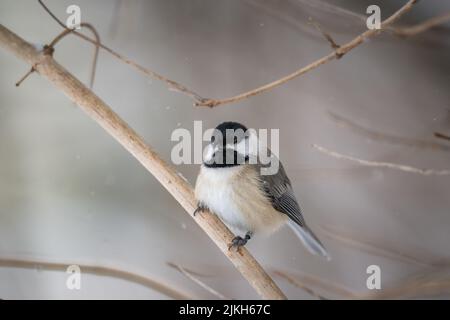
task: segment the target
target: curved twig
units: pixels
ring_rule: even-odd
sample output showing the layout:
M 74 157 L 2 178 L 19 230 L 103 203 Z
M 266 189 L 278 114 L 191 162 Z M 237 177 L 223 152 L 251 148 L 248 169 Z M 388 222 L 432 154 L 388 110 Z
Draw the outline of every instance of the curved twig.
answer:
M 101 41 L 100 42 L 100 37 L 97 31 L 91 24 L 87 23 L 80 23 L 80 26 L 88 29 L 94 34 L 95 40 L 95 49 L 94 56 L 91 69 L 90 84 L 89 88 L 92 90 L 95 79 L 96 68 L 97 64 L 100 45 Z M 54 48 L 56 44 L 69 34 L 71 34 L 76 30 L 67 28 L 63 31 L 57 36 L 54 39 L 48 46 L 52 48 Z
M 193 297 L 168 285 L 149 277 L 121 269 L 98 265 L 91 265 L 73 262 L 68 263 L 56 262 L 52 262 L 40 260 L 8 258 L 0 258 L 0 267 L 10 267 L 26 269 L 37 269 L 66 272 L 67 267 L 71 265 L 76 265 L 80 267 L 82 273 L 98 275 L 99 276 L 110 277 L 120 279 L 139 284 L 156 291 L 173 299 L 193 299 Z
M 98 46 L 106 51 L 112 55 L 116 58 L 129 65 L 139 72 L 144 75 L 161 81 L 167 84 L 169 88 L 173 90 L 184 94 L 188 96 L 197 102 L 201 102 L 206 100 L 199 95 L 181 84 L 166 77 L 142 66 L 127 58 L 101 43 L 102 42 L 98 43 L 94 40 L 74 30 L 69 29 L 63 22 L 54 15 L 48 7 L 44 4 L 42 0 L 38 0 L 41 5 L 46 11 L 60 26 L 66 30 L 71 30 L 70 32 L 84 40 Z

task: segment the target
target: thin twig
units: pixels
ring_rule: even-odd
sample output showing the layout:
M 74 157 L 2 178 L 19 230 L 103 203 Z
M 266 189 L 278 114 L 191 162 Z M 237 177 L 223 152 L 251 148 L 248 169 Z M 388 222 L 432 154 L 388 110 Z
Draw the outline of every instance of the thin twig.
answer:
M 337 44 L 330 34 L 323 30 L 319 23 L 315 22 L 310 16 L 309 21 L 309 23 L 314 26 L 325 39 L 326 40 L 328 41 L 332 49 L 336 49 L 340 48 L 340 45 Z
M 15 86 L 18 87 L 34 72 L 35 72 L 35 68 L 33 67 L 31 67 L 27 73 L 19 80 L 16 82 Z
M 330 61 L 341 57 L 351 50 L 363 43 L 367 39 L 380 33 L 380 30 L 373 30 L 366 31 L 349 42 L 337 49 L 333 52 L 294 72 L 284 77 L 255 89 L 249 91 L 226 99 L 210 99 L 204 98 L 196 92 L 177 82 L 142 66 L 118 53 L 101 43 L 98 45 L 103 49 L 112 55 L 116 58 L 129 65 L 139 72 L 147 76 L 164 82 L 171 89 L 190 97 L 194 102 L 194 106 L 199 106 L 214 107 L 219 105 L 233 103 L 256 95 L 272 89 L 304 74 Z M 391 24 L 398 20 L 402 15 L 411 9 L 418 0 L 409 0 L 406 4 L 390 17 L 382 23 L 382 30 L 392 31 Z M 68 29 L 49 9 L 41 0 L 38 0 L 42 6 L 62 28 Z M 428 29 L 446 21 L 445 19 L 437 19 L 431 24 L 426 24 L 427 28 L 421 27 L 415 34 L 428 30 Z M 96 41 L 80 33 L 75 31 L 72 33 L 85 40 L 95 45 Z
M 318 0 L 311 1 L 309 0 L 296 0 L 299 2 L 303 4 L 320 10 L 339 15 L 346 18 L 353 18 L 359 20 L 363 22 L 366 22 L 367 18 L 366 16 L 341 7 L 324 1 Z
M 44 270 L 66 272 L 68 266 L 73 265 L 79 266 L 82 273 L 114 278 L 121 279 L 131 282 L 136 283 L 156 291 L 164 295 L 173 299 L 193 299 L 193 297 L 166 284 L 146 276 L 140 274 L 117 268 L 99 265 L 92 265 L 75 262 L 66 263 L 58 262 L 52 262 L 35 259 L 26 259 L 8 258 L 2 257 L 0 260 L 0 265 L 1 267 Z
M 286 280 L 295 287 L 305 290 L 305 287 L 311 290 L 310 294 L 319 297 L 323 297 L 319 295 L 313 290 L 309 286 L 321 288 L 340 299 L 366 299 L 389 299 L 410 298 L 431 297 L 446 294 L 450 294 L 450 278 L 447 274 L 441 275 L 442 271 L 448 271 L 448 267 L 441 270 L 429 270 L 421 271 L 397 284 L 383 287 L 375 292 L 356 292 L 339 285 L 331 283 L 325 279 L 307 275 L 295 276 L 278 270 L 273 273 Z
M 89 84 L 89 88 L 91 91 L 94 86 L 95 76 L 95 72 L 97 68 L 98 53 L 100 48 L 100 37 L 96 29 L 91 24 L 82 22 L 84 23 L 80 23 L 80 26 L 88 28 L 95 36 L 95 47 L 94 58 L 92 62 L 91 73 Z M 53 54 L 53 51 L 56 44 L 69 34 L 73 33 L 76 29 L 70 29 L 66 28 L 66 29 L 54 38 L 50 44 L 46 46 L 47 50 L 51 50 L 51 54 Z M 25 79 L 36 70 L 32 67 L 16 84 L 16 87 L 20 86 Z
M 366 240 L 363 240 L 356 235 L 343 232 L 329 225 L 321 225 L 320 227 L 324 236 L 329 238 L 333 241 L 338 241 L 348 246 L 365 252 L 370 254 L 400 261 L 409 264 L 413 264 L 422 267 L 435 267 L 450 266 L 450 262 L 440 261 L 429 261 L 431 260 L 412 255 L 391 247 L 382 247 L 381 245 L 372 243 Z
M 94 56 L 91 69 L 90 84 L 89 88 L 92 90 L 95 79 L 96 68 L 97 64 L 100 45 L 101 41 L 100 42 L 100 37 L 95 27 L 88 23 L 80 23 L 80 26 L 89 29 L 93 34 L 95 38 L 95 49 Z M 52 41 L 48 46 L 52 48 L 54 48 L 56 44 L 66 36 L 70 34 L 74 33 L 75 29 L 69 29 L 67 28 L 63 31 L 57 36 Z
M 279 20 L 283 24 L 290 26 L 294 28 L 296 32 L 301 32 L 313 37 L 318 38 L 318 34 L 305 23 L 303 19 L 299 19 L 298 15 L 294 12 L 290 11 L 286 12 L 279 2 L 271 1 L 249 0 L 243 0 L 246 4 L 259 12 L 263 12 L 272 17 Z M 283 4 L 289 4 L 286 0 Z
M 200 103 L 207 100 L 196 93 L 183 85 L 164 76 L 142 66 L 120 54 L 100 42 L 98 43 L 99 47 L 103 49 L 110 54 L 116 58 L 129 65 L 136 70 L 145 76 L 153 78 L 163 82 L 170 88 L 174 91 L 179 92 L 188 96 L 194 100 L 195 102 Z M 38 0 L 41 5 L 48 13 L 60 26 L 67 30 L 72 30 L 67 28 L 65 24 L 54 15 L 48 7 L 44 4 L 42 0 Z M 71 33 L 92 44 L 97 45 L 96 40 L 90 38 L 74 30 Z
M 427 269 L 417 272 L 406 279 L 395 285 L 391 285 L 385 288 L 382 287 L 381 290 L 377 290 L 368 293 L 364 292 L 355 295 L 355 299 L 397 299 L 433 297 L 437 297 L 450 294 L 450 278 L 448 266 L 438 269 Z
M 291 277 L 281 272 L 277 271 L 276 270 L 275 274 L 285 279 L 292 284 L 297 287 L 303 290 L 312 296 L 319 299 L 320 300 L 329 300 L 329 299 L 324 297 L 317 293 L 312 289 L 307 286 L 303 283 L 297 279 Z
M 348 128 L 357 134 L 372 140 L 386 142 L 391 144 L 400 145 L 411 147 L 435 150 L 450 151 L 450 146 L 443 144 L 430 141 L 401 137 L 376 131 L 365 127 L 347 118 L 337 114 L 329 110 L 328 114 L 334 121 L 340 125 Z
M 144 166 L 166 189 L 192 217 L 197 205 L 191 185 L 178 174 L 174 168 L 163 160 L 152 148 L 148 146 L 142 138 L 104 102 L 64 68 L 55 61 L 51 55 L 45 54 L 0 24 L 0 46 L 36 68 L 40 75 L 46 78 L 57 88 L 64 93 L 114 138 Z M 228 250 L 228 245 L 232 240 L 234 236 L 218 217 L 210 212 L 206 211 L 196 215 L 194 219 L 220 249 L 230 260 L 261 297 L 268 299 L 284 299 L 287 298 L 245 247 L 238 252 Z
M 436 170 L 438 169 L 423 169 L 410 166 L 406 165 L 399 164 L 386 162 L 382 162 L 366 160 L 347 155 L 342 154 L 328 149 L 313 143 L 312 147 L 325 154 L 338 159 L 343 159 L 351 161 L 366 166 L 393 169 L 406 172 L 414 173 L 427 176 L 434 175 L 443 176 L 450 175 L 450 169 Z
M 450 136 L 443 134 L 444 133 L 435 132 L 434 135 L 435 137 L 446 140 L 450 140 Z
M 450 21 L 450 12 L 445 14 L 431 18 L 417 25 L 416 25 L 409 27 L 397 28 L 394 30 L 394 34 L 404 37 L 410 37 L 429 30 L 430 29 L 447 22 Z
M 396 35 L 403 37 L 409 37 L 414 36 L 421 33 L 440 25 L 450 21 L 450 12 L 439 16 L 433 17 L 417 25 L 411 26 L 400 26 L 396 27 L 392 26 L 388 26 L 386 30 L 391 32 Z M 340 15 L 340 16 L 345 17 L 353 18 L 365 23 L 367 20 L 367 16 L 352 11 L 323 1 L 317 0 L 313 1 L 305 0 L 296 0 L 304 4 L 321 10 Z
M 351 298 L 355 295 L 351 290 L 325 279 L 310 275 L 303 274 L 300 276 L 293 276 L 286 272 L 280 270 L 276 270 L 272 273 L 286 280 L 293 285 L 305 291 L 311 295 L 318 298 L 322 300 L 328 300 L 328 298 L 324 297 L 316 292 L 311 286 L 320 288 L 326 291 L 331 294 L 340 298 Z
M 416 4 L 418 0 L 409 0 L 408 2 L 388 18 L 381 23 L 381 30 L 374 29 L 370 29 L 359 35 L 352 40 L 341 46 L 333 52 L 286 76 L 267 84 L 257 88 L 226 99 L 208 99 L 202 102 L 197 102 L 196 105 L 201 106 L 214 107 L 220 105 L 232 103 L 254 96 L 272 89 L 300 76 L 334 59 L 341 57 L 370 38 L 379 34 L 382 30 L 386 28 L 396 21 L 412 8 Z
M 201 287 L 214 296 L 220 299 L 226 300 L 230 300 L 228 298 L 219 292 L 209 286 L 194 276 L 194 274 L 188 270 L 177 264 L 169 262 L 168 265 L 173 268 L 177 270 L 189 279 L 194 282 Z
M 96 69 L 98 59 L 100 40 L 100 36 L 96 30 L 91 24 L 87 23 L 80 23 L 80 26 L 88 28 L 95 36 L 95 43 L 96 43 L 93 61 L 92 61 L 89 89 L 93 89 L 95 79 Z M 66 36 L 72 33 L 76 30 L 67 28 L 54 38 L 50 43 L 50 44 L 45 46 L 45 48 L 49 54 L 53 54 L 55 45 Z M 31 74 L 36 70 L 33 66 L 16 84 L 16 86 L 20 86 L 23 81 Z

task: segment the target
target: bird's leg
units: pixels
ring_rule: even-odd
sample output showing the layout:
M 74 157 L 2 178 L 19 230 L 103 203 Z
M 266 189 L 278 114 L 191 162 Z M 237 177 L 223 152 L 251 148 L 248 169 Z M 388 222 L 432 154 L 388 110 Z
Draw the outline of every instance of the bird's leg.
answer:
M 253 234 L 251 231 L 248 231 L 245 236 L 244 238 L 243 238 L 239 236 L 234 237 L 231 244 L 229 245 L 228 250 L 232 250 L 230 249 L 234 247 L 238 250 L 239 250 L 239 248 L 245 245 L 251 238 Z
M 206 210 L 208 210 L 208 208 L 204 203 L 200 202 L 198 202 L 197 207 L 193 213 L 194 218 L 198 212 L 202 212 Z

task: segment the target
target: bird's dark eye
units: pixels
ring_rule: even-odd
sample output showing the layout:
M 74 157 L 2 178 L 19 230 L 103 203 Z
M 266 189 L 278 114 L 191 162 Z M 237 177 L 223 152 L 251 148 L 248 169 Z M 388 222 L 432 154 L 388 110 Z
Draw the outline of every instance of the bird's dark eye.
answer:
M 234 144 L 237 144 L 238 140 L 238 139 L 235 135 L 234 137 Z
M 211 143 L 214 143 L 215 142 L 215 138 L 214 134 L 211 138 Z

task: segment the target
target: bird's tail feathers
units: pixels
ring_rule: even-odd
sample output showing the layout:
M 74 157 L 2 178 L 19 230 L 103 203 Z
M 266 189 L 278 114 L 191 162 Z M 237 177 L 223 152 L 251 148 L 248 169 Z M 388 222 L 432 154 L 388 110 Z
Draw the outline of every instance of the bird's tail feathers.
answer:
M 321 242 L 307 226 L 300 226 L 292 220 L 288 224 L 295 233 L 300 239 L 310 253 L 321 256 L 327 259 L 327 260 L 331 260 L 331 258 Z

